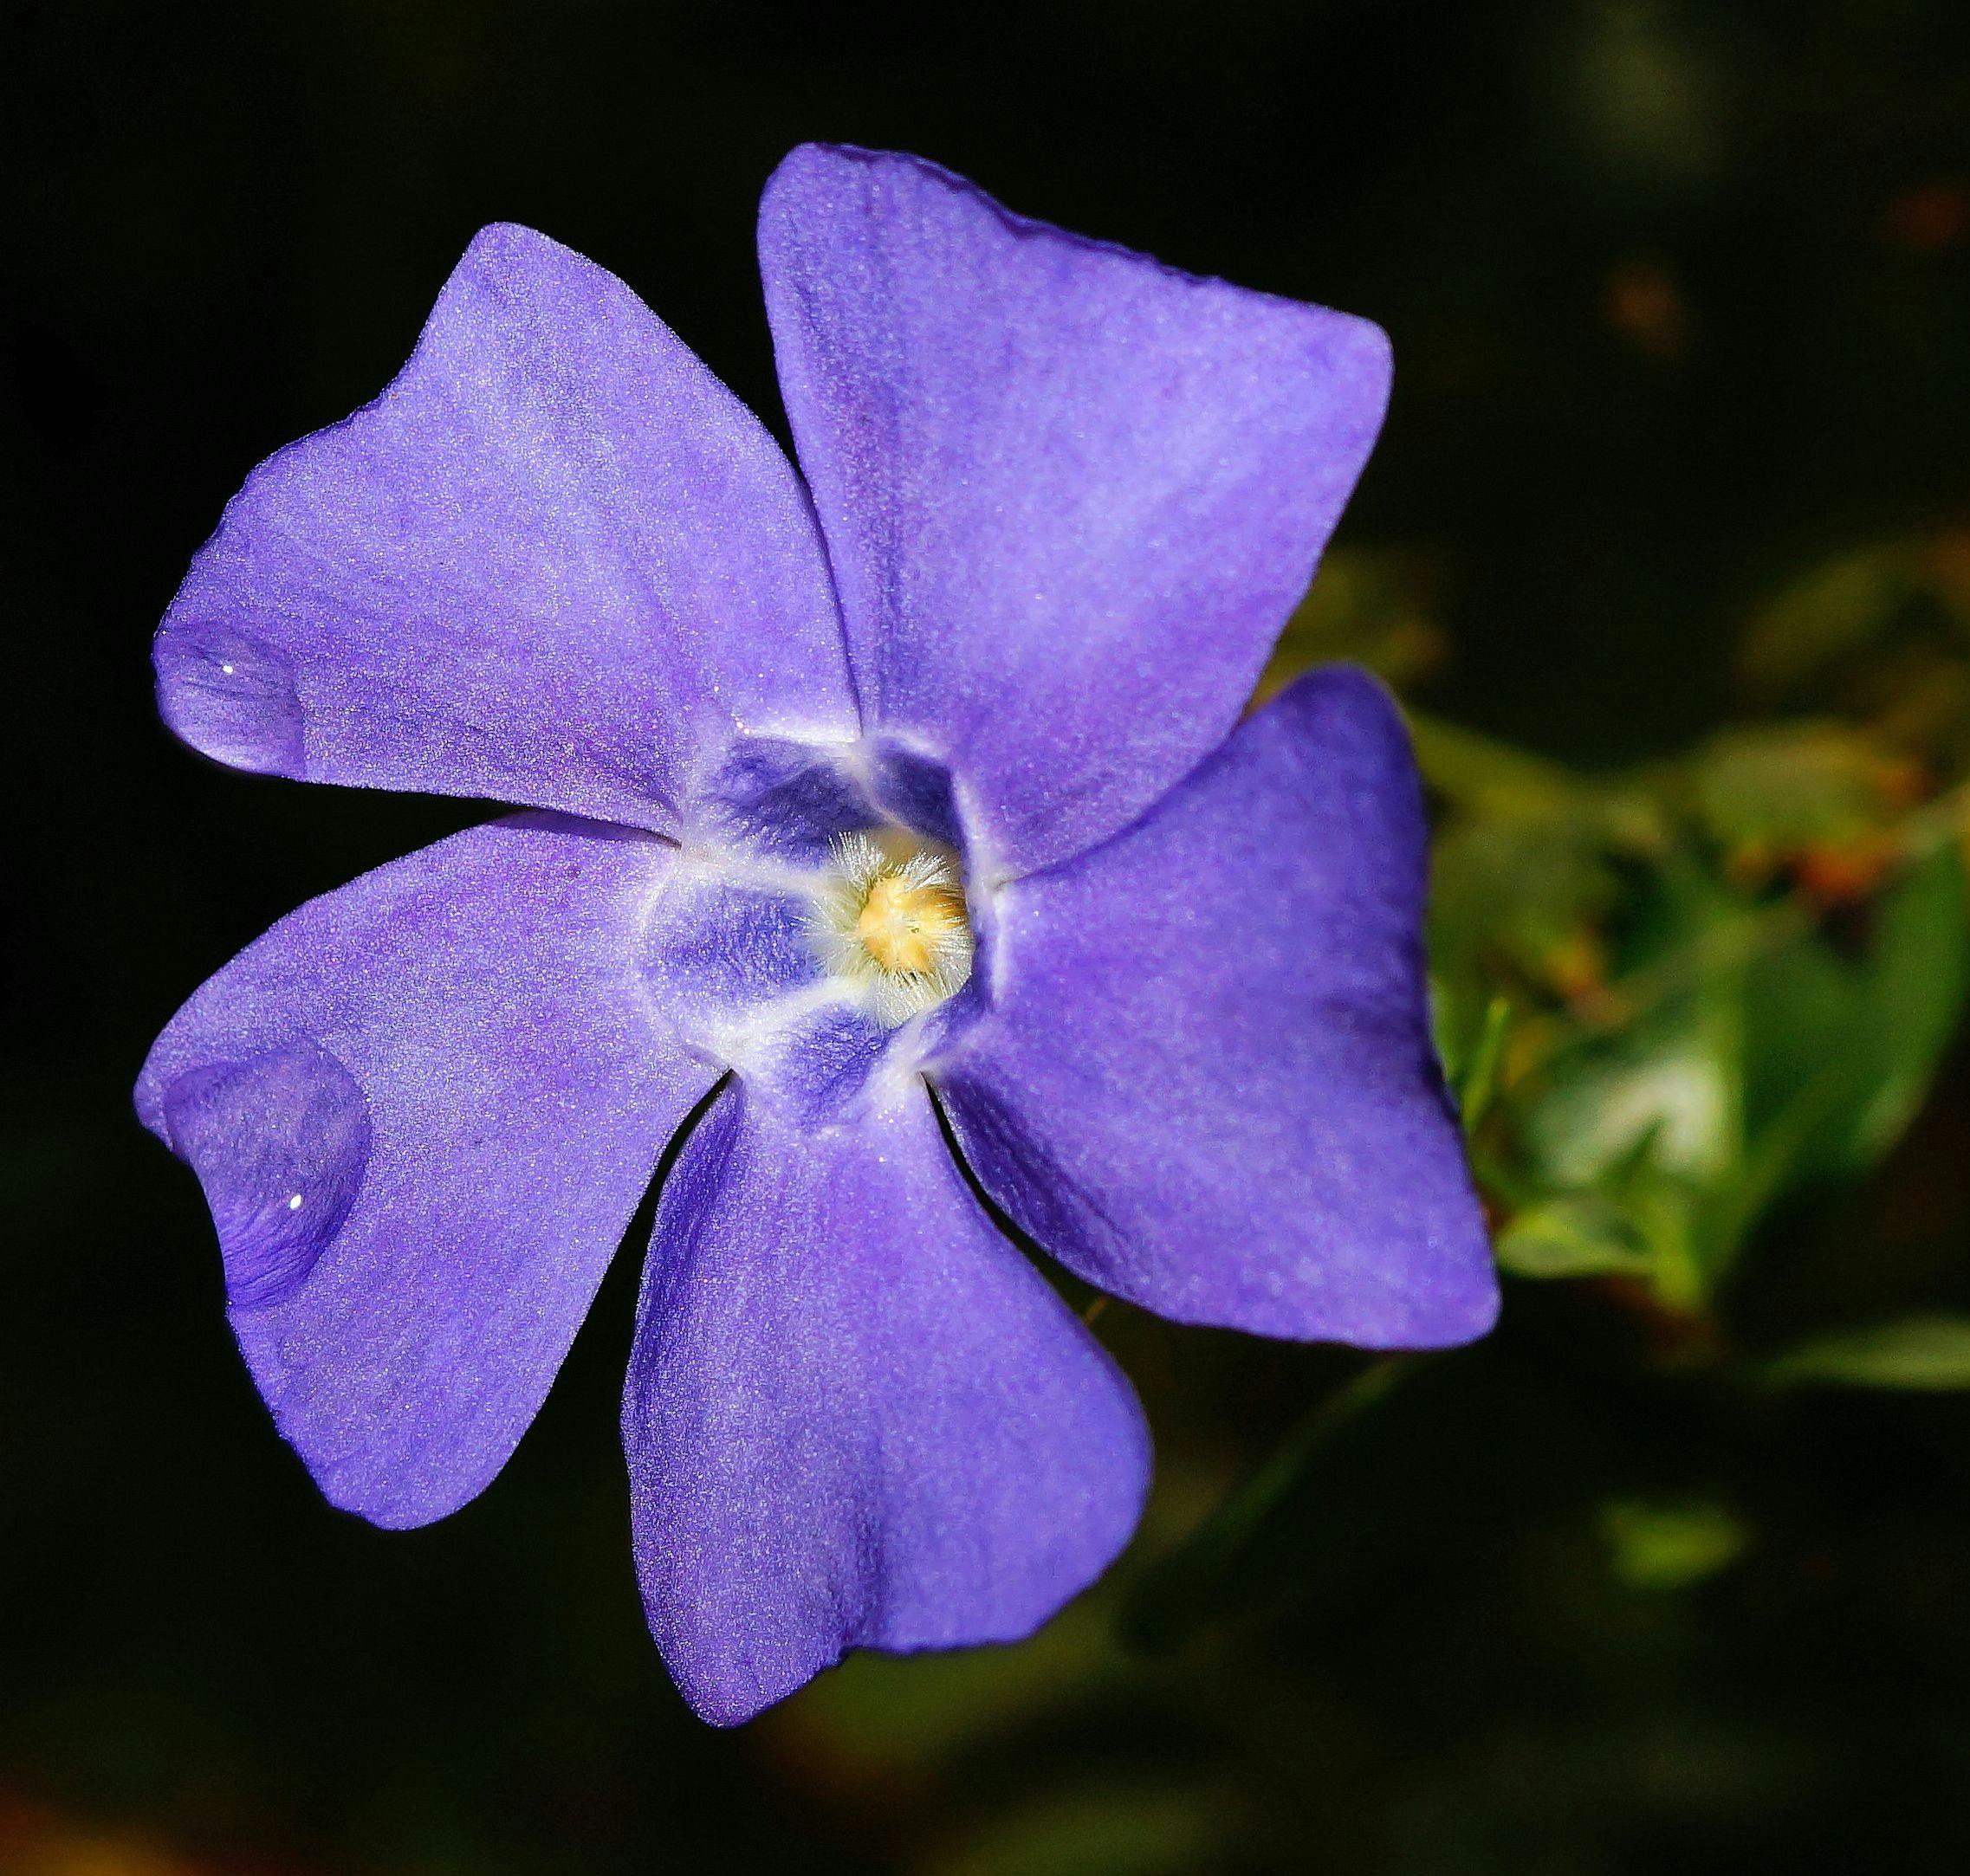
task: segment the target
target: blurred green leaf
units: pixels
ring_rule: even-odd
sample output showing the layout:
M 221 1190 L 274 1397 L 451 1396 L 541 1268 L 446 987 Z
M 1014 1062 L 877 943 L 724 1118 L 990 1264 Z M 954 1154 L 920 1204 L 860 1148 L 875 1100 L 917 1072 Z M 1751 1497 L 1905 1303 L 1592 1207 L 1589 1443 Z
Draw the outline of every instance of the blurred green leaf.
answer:
M 1475 1042 L 1459 990 L 1440 974 L 1432 969 L 1427 984 L 1432 1044 L 1447 1084 L 1455 1089 L 1461 1084 L 1468 1055 Z
M 1818 933 L 1805 933 L 1765 960 L 1747 982 L 1747 1108 L 1760 1206 L 1805 1179 L 1863 1172 L 1893 1146 L 1912 1118 L 1970 1000 L 1970 900 L 1960 853 L 1951 843 L 1916 864 L 1877 902 L 1868 949 L 1857 963 L 1844 959 Z
M 1551 1181 L 1565 1187 L 1587 1187 L 1607 1177 L 1628 1161 L 1644 1161 L 1660 1169 L 1701 1181 L 1714 1178 L 1731 1164 L 1729 1063 L 1720 1061 L 1685 1019 L 1620 1037 L 1603 1052 L 1582 1055 L 1559 1065 L 1544 1096 L 1527 1117 L 1527 1136 Z
M 1592 945 L 1591 928 L 1619 897 L 1620 883 L 1604 857 L 1598 829 L 1590 816 L 1535 818 L 1472 818 L 1455 825 L 1439 840 L 1434 857 L 1431 912 L 1432 955 L 1439 968 L 1483 1006 L 1495 986 L 1494 959 L 1502 960 L 1534 983 L 1583 980 L 1597 974 L 1597 967 L 1582 948 Z
M 1617 1273 L 1643 1274 L 1649 1271 L 1653 1259 L 1635 1220 L 1617 1205 L 1590 1194 L 1554 1199 L 1517 1214 L 1496 1239 L 1496 1255 L 1501 1268 L 1527 1278 L 1563 1278 Z
M 1740 1556 L 1749 1542 L 1750 1531 L 1726 1506 L 1714 1501 L 1700 1499 L 1670 1503 L 1618 1500 L 1602 1509 L 1599 1528 L 1609 1548 L 1610 1567 L 1617 1579 L 1630 1588 L 1648 1591 L 1672 1590 L 1687 1587 L 1716 1574 Z
M 1766 1380 L 1779 1385 L 1824 1384 L 1898 1390 L 1944 1391 L 1970 1388 L 1970 1316 L 1939 1315 L 1915 1317 L 1844 1331 L 1816 1340 L 1772 1361 L 1764 1370 Z
M 1536 1093 L 1522 1106 L 1521 1142 L 1545 1184 L 1571 1202 L 1555 1219 L 1535 1213 L 1536 1236 L 1513 1249 L 1531 1271 L 1584 1275 L 1588 1269 L 1644 1269 L 1660 1298 L 1682 1310 L 1700 1309 L 1732 1260 L 1744 1234 L 1735 1200 L 1746 1173 L 1745 992 L 1767 921 L 1686 857 L 1670 857 L 1630 894 L 1623 971 L 1603 999 L 1616 1018 L 1580 1030 L 1546 1061 Z
M 1711 836 L 1732 849 L 1782 853 L 1817 845 L 1840 846 L 1863 839 L 1878 831 L 1895 805 L 1889 784 L 1898 767 L 1861 734 L 1837 723 L 1818 722 L 1759 727 L 1725 733 L 1697 754 L 1691 768 L 1691 781 L 1697 811 Z
M 1558 1052 L 1522 1112 L 1520 1142 L 1548 1191 L 1610 1200 L 1624 1215 L 1618 1231 L 1597 1206 L 1533 1217 L 1528 1240 L 1500 1251 L 1527 1273 L 1580 1274 L 1593 1258 L 1585 1245 L 1638 1240 L 1649 1247 L 1658 1288 L 1671 1299 L 1693 1303 L 1712 1291 L 1771 1206 L 1810 1181 L 1862 1173 L 1894 1143 L 1914 1115 L 1970 999 L 1970 900 L 1960 853 L 1949 842 L 1909 869 L 1873 907 L 1872 929 L 1858 958 L 1843 955 L 1798 900 L 1759 908 L 1685 870 L 1662 874 L 1639 903 L 1637 965 L 1612 986 L 1610 999 L 1638 1011 L 1629 1021 Z M 1624 1163 L 1654 1181 L 1627 1192 Z
M 1967 996 L 1970 996 L 1970 906 L 1962 850 L 1952 841 L 1915 868 L 1880 905 L 1873 947 L 1864 970 L 1858 1038 L 1867 1038 L 1878 1074 L 1853 1120 L 1848 1139 L 1849 1163 L 1865 1167 L 1889 1148 L 1912 1119 L 1944 1051 L 1961 1020 Z
M 1828 560 L 1783 589 L 1755 615 L 1740 649 L 1740 669 L 1752 682 L 1769 691 L 1788 687 L 1844 656 L 1863 649 L 1888 633 L 1909 605 L 1932 590 L 1931 560 L 1925 541 L 1902 539 L 1850 550 Z
M 1495 1091 L 1500 1056 L 1511 1014 L 1511 1003 L 1503 996 L 1494 996 L 1487 1006 L 1482 1026 L 1468 1062 L 1462 1064 L 1458 1078 L 1458 1103 L 1463 1127 L 1468 1135 L 1483 1121 Z

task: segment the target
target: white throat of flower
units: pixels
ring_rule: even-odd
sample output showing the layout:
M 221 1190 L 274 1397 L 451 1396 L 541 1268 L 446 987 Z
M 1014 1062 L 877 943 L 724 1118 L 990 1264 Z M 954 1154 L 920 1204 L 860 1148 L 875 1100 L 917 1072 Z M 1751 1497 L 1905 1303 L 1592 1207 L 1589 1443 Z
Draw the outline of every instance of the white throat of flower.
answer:
M 965 984 L 972 971 L 975 947 L 959 866 L 949 851 L 895 830 L 842 835 L 834 841 L 825 879 L 815 896 L 811 930 L 828 971 L 859 986 L 878 1020 L 892 1028 L 946 1000 Z

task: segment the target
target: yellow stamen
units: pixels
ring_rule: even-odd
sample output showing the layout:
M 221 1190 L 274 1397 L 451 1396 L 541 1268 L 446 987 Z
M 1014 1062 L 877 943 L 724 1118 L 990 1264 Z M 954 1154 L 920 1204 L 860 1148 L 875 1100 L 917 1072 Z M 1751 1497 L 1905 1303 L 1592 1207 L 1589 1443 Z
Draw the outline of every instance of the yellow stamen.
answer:
M 947 850 L 892 829 L 844 836 L 835 843 L 826 876 L 816 896 L 811 929 L 829 970 L 862 988 L 880 1020 L 893 1026 L 945 1000 L 964 985 L 972 969 L 974 939 L 956 857 Z
M 891 875 L 874 881 L 856 924 L 856 934 L 878 967 L 890 973 L 913 975 L 928 973 L 950 941 L 969 931 L 962 895 L 949 884 L 917 885 L 900 875 Z

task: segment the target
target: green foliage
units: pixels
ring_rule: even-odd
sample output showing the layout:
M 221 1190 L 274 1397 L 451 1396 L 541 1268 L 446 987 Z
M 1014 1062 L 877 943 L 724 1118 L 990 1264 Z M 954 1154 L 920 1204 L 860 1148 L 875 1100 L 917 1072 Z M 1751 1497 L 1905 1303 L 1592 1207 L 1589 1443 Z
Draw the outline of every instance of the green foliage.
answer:
M 1881 828 L 1891 806 L 1894 767 L 1865 737 L 1837 723 L 1762 725 L 1727 732 L 1697 752 L 1687 767 L 1693 805 L 1701 825 L 1714 841 L 1742 855 L 1795 851 L 1818 844 L 1837 847 L 1861 841 Z
M 1816 1339 L 1771 1362 L 1766 1371 L 1768 1380 L 1782 1385 L 1822 1384 L 1900 1390 L 1944 1391 L 1970 1389 L 1970 1316 L 1935 1315 L 1848 1329 Z
M 1918 708 L 1939 694 L 1933 662 L 1905 668 L 1920 696 L 1875 687 L 1864 711 L 1733 725 L 1677 756 L 1626 773 L 1589 775 L 1415 714 L 1417 756 L 1438 810 L 1431 937 L 1438 1044 L 1473 1141 L 1474 1162 L 1497 1216 L 1497 1254 L 1508 1274 L 1532 1280 L 1618 1278 L 1643 1284 L 1658 1305 L 1713 1328 L 1723 1287 L 1785 1209 L 1867 1174 L 1906 1132 L 1970 998 L 1970 893 L 1965 885 L 1962 727 Z M 1957 626 L 1970 621 L 1970 586 L 1956 556 L 1921 540 L 1844 558 L 1789 587 L 1753 618 L 1746 663 L 1771 689 L 1818 671 L 1905 618 L 1918 598 Z M 1952 642 L 1970 696 L 1970 629 Z
M 1880 1388 L 1970 1387 L 1970 1317 L 1929 1317 L 1824 1336 L 1774 1361 L 1735 1348 L 1728 1290 L 1785 1217 L 1870 1174 L 1906 1132 L 1970 999 L 1970 910 L 1962 785 L 1945 769 L 1949 738 L 1914 748 L 1878 721 L 1815 719 L 1740 725 L 1635 773 L 1591 776 L 1416 713 L 1415 746 L 1439 816 L 1430 938 L 1438 1050 L 1462 1112 L 1503 1271 L 1523 1283 L 1597 1282 L 1630 1311 L 1665 1372 L 1712 1371 L 1724 1383 L 1825 1381 Z M 1733 1568 L 1754 1542 L 1754 1529 L 1708 1484 L 1593 1499 L 1604 1465 L 1572 1451 L 1563 1407 L 1501 1401 L 1482 1358 L 1377 1362 L 1315 1407 L 1269 1462 L 1136 1588 L 1127 1629 L 1143 1646 L 1168 1646 L 1290 1581 L 1307 1598 L 1365 1550 L 1455 1523 L 1474 1490 L 1522 1515 L 1564 1513 L 1596 1534 L 1610 1581 L 1638 1594 L 1683 1591 Z M 1919 564 L 1909 555 L 1838 569 L 1784 599 L 1783 606 L 1877 604 L 1883 567 Z M 1496 1469 L 1532 1416 L 1553 1465 L 1545 1477 Z M 1776 670 L 1778 638 L 1759 638 L 1759 670 Z M 1825 647 L 1855 642 L 1824 619 Z
M 1513 1275 L 1537 1278 L 1581 1277 L 1621 1273 L 1644 1276 L 1652 1269 L 1651 1246 L 1638 1232 L 1631 1211 L 1590 1194 L 1541 1200 L 1520 1210 L 1500 1232 L 1495 1247 L 1500 1265 Z
M 1761 692 L 1783 694 L 1850 669 L 1857 660 L 1877 661 L 1910 637 L 1927 633 L 1970 644 L 1970 562 L 1960 538 L 1919 535 L 1866 545 L 1837 554 L 1785 585 L 1756 611 L 1743 640 L 1740 663 L 1746 678 Z
M 1482 1122 L 1495 1091 L 1502 1050 L 1511 1015 L 1510 1001 L 1502 995 L 1494 997 L 1487 1008 L 1481 1030 L 1468 1058 L 1453 1068 L 1448 1061 L 1445 1065 L 1456 1088 L 1460 1111 L 1467 1133 L 1475 1129 Z
M 1667 1503 L 1627 1500 L 1614 1501 L 1603 1507 L 1599 1522 L 1614 1575 L 1629 1587 L 1643 1591 L 1682 1589 L 1708 1578 L 1737 1561 L 1751 1538 L 1745 1526 L 1727 1508 L 1712 1500 L 1696 1499 Z

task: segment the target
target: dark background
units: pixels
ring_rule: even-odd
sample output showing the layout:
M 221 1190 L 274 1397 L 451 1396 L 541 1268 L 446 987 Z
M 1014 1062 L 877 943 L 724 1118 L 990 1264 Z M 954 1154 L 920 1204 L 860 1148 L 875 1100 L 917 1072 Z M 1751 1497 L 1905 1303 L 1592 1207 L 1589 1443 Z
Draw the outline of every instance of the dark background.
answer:
M 640 1627 L 614 1424 L 638 1256 L 622 1258 L 540 1422 L 494 1490 L 439 1528 L 386 1536 L 325 1508 L 269 1426 L 230 1345 L 209 1227 L 193 1182 L 129 1118 L 126 1093 L 150 1038 L 198 981 L 288 908 L 480 813 L 230 775 L 174 745 L 152 715 L 147 638 L 185 565 L 254 462 L 372 397 L 402 361 L 448 268 L 483 222 L 528 222 L 619 273 L 774 426 L 781 425 L 750 244 L 757 191 L 781 153 L 814 137 L 918 151 L 968 174 L 1016 209 L 1245 283 L 1371 314 L 1396 340 L 1395 407 L 1341 540 L 1421 554 L 1443 653 L 1419 694 L 1437 714 L 1592 767 L 1672 752 L 1733 711 L 1734 623 L 1759 594 L 1840 543 L 1952 522 L 1970 505 L 1970 15 L 1947 0 L 1471 4 L 1051 0 L 991 9 L 554 3 L 7 4 L 0 8 L 0 600 L 5 988 L 0 1015 L 0 1864 L 38 1872 L 736 1870 L 1957 1871 L 1970 1853 L 1970 1426 L 1959 1399 L 1848 1396 L 1772 1425 L 1551 1350 L 1597 1346 L 1599 1316 L 1515 1288 L 1500 1358 L 1435 1414 L 1422 1385 L 1384 1463 L 1438 1478 L 1443 1498 L 1390 1515 L 1379 1459 L 1332 1489 L 1365 1504 L 1361 1530 L 1180 1642 L 1111 1625 L 1131 1581 L 1012 1656 L 845 1673 L 753 1729 L 721 1735 L 689 1718 Z M 1141 1385 L 1167 1459 L 1148 1559 L 1273 1454 L 1304 1408 L 1353 1374 L 1347 1357 L 1162 1328 L 1118 1310 L 1103 1328 Z M 1590 1543 L 1554 1511 L 1581 1477 L 1671 1475 L 1697 1449 L 1761 1500 L 1762 1562 L 1667 1601 L 1601 1583 Z M 1959 1058 L 1904 1158 L 1932 1233 L 1962 1243 L 1970 1077 Z

